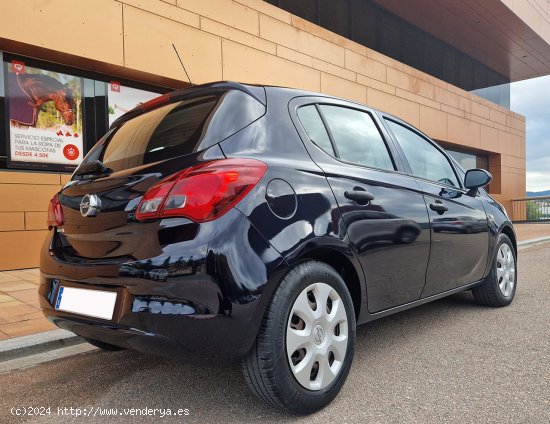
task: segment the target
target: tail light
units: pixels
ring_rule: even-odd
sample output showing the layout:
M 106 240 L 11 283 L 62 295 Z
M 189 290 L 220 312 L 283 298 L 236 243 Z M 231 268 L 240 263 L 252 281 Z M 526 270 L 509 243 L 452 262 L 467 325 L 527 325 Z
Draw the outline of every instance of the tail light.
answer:
M 49 202 L 48 212 L 48 216 L 47 221 L 48 229 L 55 227 L 62 226 L 64 222 L 63 212 L 59 201 L 57 193 Z
M 203 164 L 189 168 L 172 176 L 149 189 L 144 195 L 137 209 L 136 219 L 141 220 L 170 217 L 185 217 L 197 222 L 203 222 L 212 220 L 221 216 L 248 194 L 266 172 L 268 166 L 260 161 L 252 159 L 224 159 Z

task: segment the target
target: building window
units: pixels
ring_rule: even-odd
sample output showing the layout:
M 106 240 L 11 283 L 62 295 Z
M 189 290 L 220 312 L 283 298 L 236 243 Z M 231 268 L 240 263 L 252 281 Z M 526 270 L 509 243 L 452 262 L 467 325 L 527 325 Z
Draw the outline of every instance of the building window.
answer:
M 474 153 L 470 152 L 458 151 L 450 149 L 446 149 L 449 154 L 466 170 L 478 168 L 488 170 L 489 166 L 488 156 L 483 154 Z
M 80 70 L 3 53 L 2 58 L 3 65 L 0 71 L 0 108 L 4 118 L 0 128 L 6 139 L 0 149 L 0 167 L 18 169 L 32 169 L 50 171 L 72 171 L 81 161 L 97 140 L 103 136 L 114 120 L 140 103 L 152 99 L 167 90 L 161 88 L 144 86 L 138 83 L 113 81 L 107 81 L 108 77 L 88 73 Z
M 9 166 L 23 166 L 35 164 L 50 164 L 62 167 L 75 165 L 81 162 L 83 155 L 83 104 L 82 100 L 83 82 L 82 78 L 77 76 L 30 66 L 18 59 L 4 64 L 4 74 L 7 75 L 6 91 L 9 139 L 7 159 Z

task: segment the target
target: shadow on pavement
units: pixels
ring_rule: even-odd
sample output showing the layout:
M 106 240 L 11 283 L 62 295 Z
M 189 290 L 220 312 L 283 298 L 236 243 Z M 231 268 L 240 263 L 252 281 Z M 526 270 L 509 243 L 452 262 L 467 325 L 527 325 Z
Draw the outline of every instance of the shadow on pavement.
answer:
M 299 418 L 278 411 L 256 399 L 247 388 L 238 366 L 218 365 L 193 365 L 129 351 L 116 352 L 98 352 L 42 365 L 39 373 L 33 372 L 37 368 L 18 371 L 9 375 L 11 382 L 0 403 L 4 405 L 2 413 L 21 399 L 28 399 L 26 392 L 29 386 L 33 388 L 33 404 L 56 406 L 97 406 L 103 408 L 189 408 L 190 414 L 186 421 L 214 422 L 223 418 L 224 422 L 240 422 L 244 416 L 247 422 L 272 420 L 283 421 Z M 350 378 L 344 389 L 349 385 L 354 373 L 360 373 L 374 358 L 375 362 L 381 361 L 391 351 L 424 333 L 449 332 L 448 325 L 457 315 L 468 314 L 477 309 L 483 309 L 475 304 L 470 293 L 460 293 L 450 297 L 358 327 L 356 355 Z M 329 408 L 340 399 L 342 394 Z

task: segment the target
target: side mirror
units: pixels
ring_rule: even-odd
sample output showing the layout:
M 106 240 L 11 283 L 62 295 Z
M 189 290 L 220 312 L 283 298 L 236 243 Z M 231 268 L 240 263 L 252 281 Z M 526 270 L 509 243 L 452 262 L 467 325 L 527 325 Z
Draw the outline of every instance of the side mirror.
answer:
M 483 187 L 489 184 L 492 179 L 492 175 L 488 171 L 481 169 L 471 169 L 466 172 L 464 184 L 467 189 L 469 189 L 468 195 L 475 195 L 478 188 Z

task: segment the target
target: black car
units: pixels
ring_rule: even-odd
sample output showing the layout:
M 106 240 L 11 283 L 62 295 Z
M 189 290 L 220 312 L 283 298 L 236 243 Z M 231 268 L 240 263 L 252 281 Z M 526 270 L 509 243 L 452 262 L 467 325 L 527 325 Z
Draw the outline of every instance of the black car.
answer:
M 516 237 L 505 210 L 482 189 L 492 178 L 486 170 L 464 170 L 427 136 L 395 117 L 362 105 L 320 94 L 284 88 L 221 82 L 187 88 L 155 99 L 123 115 L 91 150 L 65 187 L 50 201 L 49 233 L 41 254 L 40 306 L 50 321 L 105 349 L 125 348 L 186 358 L 241 360 L 246 381 L 258 397 L 275 406 L 307 414 L 326 406 L 339 392 L 348 374 L 354 353 L 356 326 L 470 288 L 476 300 L 487 306 L 505 306 L 511 303 L 516 289 Z M 476 231 L 464 231 L 464 221 Z M 444 221 L 444 232 L 435 230 Z

